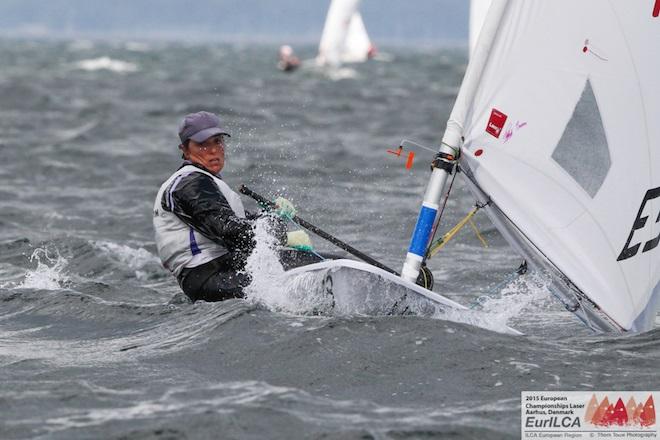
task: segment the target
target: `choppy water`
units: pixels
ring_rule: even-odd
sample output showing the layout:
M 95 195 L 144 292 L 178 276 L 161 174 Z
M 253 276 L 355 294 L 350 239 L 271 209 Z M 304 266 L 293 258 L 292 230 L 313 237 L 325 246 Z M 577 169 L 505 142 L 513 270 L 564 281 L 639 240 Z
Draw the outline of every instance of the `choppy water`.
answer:
M 267 195 L 283 194 L 297 205 L 301 216 L 395 268 L 401 265 L 428 174 L 427 165 L 406 172 L 403 161 L 386 153 L 403 137 L 433 146 L 441 135 L 465 67 L 465 50 L 459 47 L 409 52 L 392 49 L 392 61 L 363 64 L 332 78 L 309 69 L 287 75 L 275 70 L 275 47 L 65 43 L 1 41 L 0 82 L 0 288 L 0 438 L 104 438 L 517 438 L 520 431 L 520 392 L 524 390 L 659 390 L 660 330 L 626 337 L 593 336 L 549 298 L 542 278 L 532 275 L 506 283 L 520 262 L 484 217 L 476 218 L 490 245 L 486 250 L 468 228 L 431 261 L 438 291 L 468 306 L 486 295 L 482 310 L 444 320 L 417 317 L 305 316 L 264 278 L 275 269 L 267 258 L 254 262 L 256 286 L 250 301 L 188 304 L 177 300 L 177 284 L 160 266 L 153 240 L 151 210 L 157 187 L 178 165 L 176 127 L 183 113 L 205 109 L 223 114 L 232 133 L 224 179 L 234 188 L 243 183 Z M 474 201 L 457 179 L 444 224 L 451 226 L 468 212 Z M 502 333 L 504 322 L 526 333 L 525 337 Z M 419 162 L 425 164 L 432 154 L 418 153 Z M 317 238 L 317 249 L 334 250 Z M 303 58 L 314 55 L 311 47 L 302 50 Z

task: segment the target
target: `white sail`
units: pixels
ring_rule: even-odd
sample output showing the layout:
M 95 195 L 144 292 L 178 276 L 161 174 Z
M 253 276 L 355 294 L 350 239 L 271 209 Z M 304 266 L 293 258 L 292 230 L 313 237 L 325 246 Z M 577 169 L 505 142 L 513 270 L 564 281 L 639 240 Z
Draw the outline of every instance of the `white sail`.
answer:
M 597 330 L 644 330 L 653 326 L 660 297 L 660 85 L 657 46 L 660 41 L 659 2 L 635 0 L 493 0 L 503 9 L 492 38 L 481 37 L 479 45 L 489 46 L 478 73 L 467 71 L 478 78 L 468 95 L 462 91 L 448 125 L 465 137 L 460 164 L 480 200 L 490 203 L 489 214 L 503 234 L 533 264 L 550 272 L 556 280 L 553 290 L 586 324 Z
M 356 11 L 351 18 L 342 55 L 342 62 L 347 63 L 354 63 L 367 61 L 372 45 L 368 35 L 360 13 Z
M 472 53 L 476 44 L 482 27 L 491 4 L 491 0 L 470 0 L 469 27 L 469 45 L 470 53 Z
M 317 58 L 317 64 L 323 66 L 338 66 L 343 63 L 362 62 L 368 59 L 371 43 L 358 9 L 360 0 L 332 0 L 327 15 L 319 47 L 319 52 Z

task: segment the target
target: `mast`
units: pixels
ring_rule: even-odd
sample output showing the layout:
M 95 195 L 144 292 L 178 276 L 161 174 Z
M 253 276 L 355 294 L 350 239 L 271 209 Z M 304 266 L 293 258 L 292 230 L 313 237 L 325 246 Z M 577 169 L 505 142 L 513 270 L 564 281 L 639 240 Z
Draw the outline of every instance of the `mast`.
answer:
M 494 0 L 492 4 L 481 32 L 479 42 L 470 61 L 458 95 L 446 127 L 439 150 L 432 164 L 432 173 L 427 186 L 420 211 L 401 273 L 402 278 L 411 282 L 416 282 L 429 242 L 431 234 L 438 212 L 440 199 L 448 177 L 454 170 L 460 151 L 463 139 L 463 126 L 469 108 L 473 100 L 501 21 L 508 4 L 508 0 Z

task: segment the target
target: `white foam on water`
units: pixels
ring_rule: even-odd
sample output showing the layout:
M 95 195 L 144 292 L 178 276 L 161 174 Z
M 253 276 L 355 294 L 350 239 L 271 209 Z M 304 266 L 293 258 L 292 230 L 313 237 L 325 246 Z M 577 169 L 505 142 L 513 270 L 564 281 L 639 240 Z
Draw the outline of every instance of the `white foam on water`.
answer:
M 267 218 L 257 219 L 255 226 L 255 233 L 256 245 L 251 255 L 248 257 L 245 272 L 251 276 L 252 280 L 251 284 L 245 288 L 247 302 L 263 305 L 270 310 L 294 314 L 305 314 L 317 313 L 331 309 L 331 298 L 323 294 L 323 276 L 318 274 L 305 274 L 305 276 L 292 277 L 288 276 L 280 262 L 277 250 L 279 244 L 275 236 L 271 232 L 270 220 Z
M 64 273 L 64 268 L 68 262 L 65 258 L 60 255 L 59 251 L 55 250 L 55 256 L 45 248 L 37 248 L 30 257 L 30 261 L 37 261 L 37 265 L 36 269 L 27 271 L 23 282 L 15 288 L 27 289 L 54 290 L 61 289 L 69 279 Z
M 307 60 L 303 62 L 303 67 L 319 74 L 328 79 L 332 81 L 337 81 L 349 79 L 354 79 L 358 77 L 358 72 L 354 69 L 350 67 L 342 67 L 320 66 L 316 65 L 315 60 Z
M 139 69 L 136 64 L 120 60 L 113 59 L 106 56 L 96 58 L 77 61 L 74 65 L 81 70 L 90 71 L 107 70 L 118 73 L 124 73 L 135 72 Z
M 534 271 L 523 276 L 519 276 L 504 286 L 497 296 L 488 297 L 482 303 L 483 311 L 492 319 L 503 322 L 506 322 L 515 317 L 519 316 L 525 311 L 536 304 L 542 302 L 551 297 L 549 286 L 552 280 Z
M 494 292 L 490 295 L 480 297 L 479 302 L 480 308 L 468 310 L 450 310 L 446 316 L 438 316 L 444 319 L 448 318 L 452 321 L 464 323 L 476 326 L 501 333 L 511 333 L 511 329 L 507 324 L 513 319 L 525 314 L 539 303 L 544 303 L 551 295 L 549 289 L 550 279 L 536 272 L 532 272 L 525 275 L 517 277 L 508 283 L 498 292 Z M 534 316 L 538 314 L 531 312 Z
M 335 68 L 327 70 L 325 74 L 329 79 L 333 81 L 337 81 L 349 79 L 353 79 L 358 77 L 358 72 L 354 69 L 346 67 L 341 67 L 339 68 Z
M 56 135 L 58 141 L 62 143 L 66 142 L 71 141 L 78 138 L 91 131 L 99 125 L 101 121 L 99 120 L 92 120 L 88 122 L 72 128 L 60 128 L 55 131 Z M 63 161 L 59 163 L 66 164 L 72 166 L 67 162 Z M 51 162 L 57 163 L 56 159 L 51 159 Z

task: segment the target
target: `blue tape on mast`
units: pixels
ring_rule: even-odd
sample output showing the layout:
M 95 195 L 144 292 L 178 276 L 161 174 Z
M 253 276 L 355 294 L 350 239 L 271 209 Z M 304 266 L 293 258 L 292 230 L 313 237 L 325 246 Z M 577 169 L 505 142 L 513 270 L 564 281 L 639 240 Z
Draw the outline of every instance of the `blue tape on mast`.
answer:
M 430 208 L 422 205 L 415 228 L 408 252 L 412 253 L 421 257 L 424 257 L 430 235 L 437 213 L 437 209 Z

